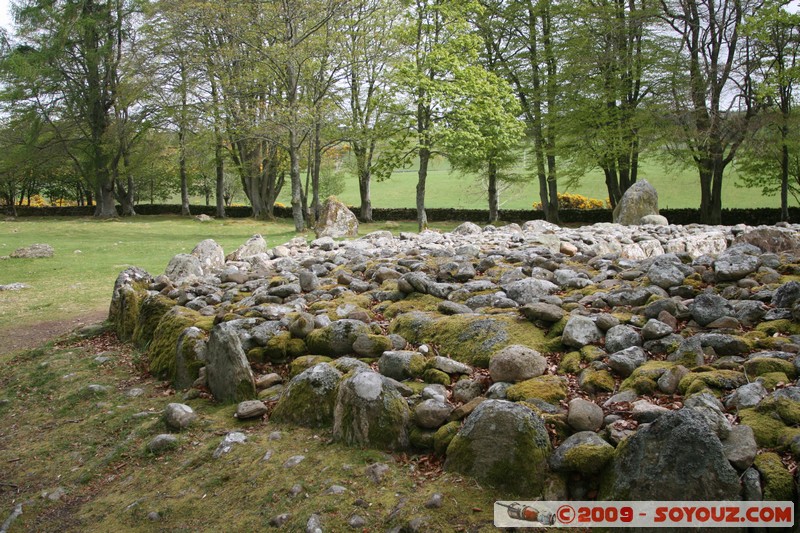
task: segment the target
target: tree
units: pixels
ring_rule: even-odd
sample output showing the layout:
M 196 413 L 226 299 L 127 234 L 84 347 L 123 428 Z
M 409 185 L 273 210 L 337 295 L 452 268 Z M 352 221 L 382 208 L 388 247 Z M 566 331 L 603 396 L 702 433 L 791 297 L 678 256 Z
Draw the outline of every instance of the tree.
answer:
M 400 50 L 396 37 L 396 27 L 399 17 L 399 4 L 392 0 L 361 0 L 354 8 L 352 17 L 346 20 L 344 47 L 347 60 L 345 80 L 349 94 L 348 105 L 346 110 L 348 122 L 345 137 L 352 148 L 355 159 L 360 198 L 360 219 L 366 222 L 372 221 L 371 183 L 373 176 L 379 180 L 388 178 L 393 170 L 381 164 L 379 146 L 389 140 L 395 133 L 398 126 L 396 122 L 397 115 L 390 89 L 391 72 Z
M 115 107 L 119 102 L 120 95 L 114 83 L 121 78 L 119 70 L 127 36 L 132 32 L 135 15 L 139 10 L 138 0 L 26 0 L 14 7 L 18 24 L 17 33 L 22 43 L 4 61 L 5 81 L 14 88 L 7 96 L 15 107 L 22 105 L 34 109 L 54 130 L 75 164 L 95 189 L 98 201 L 95 215 L 102 217 L 116 217 L 115 200 L 119 143 L 114 140 Z
M 663 13 L 662 17 L 677 35 L 676 65 L 671 73 L 676 128 L 675 134 L 680 140 L 671 147 L 679 156 L 689 156 L 698 170 L 701 190 L 700 217 L 704 224 L 721 224 L 722 184 L 725 169 L 733 160 L 747 133 L 749 124 L 757 111 L 753 82 L 755 63 L 749 43 L 742 40 L 742 25 L 746 17 L 755 13 L 762 0 L 661 0 Z M 688 74 L 683 74 L 688 63 Z
M 593 0 L 577 3 L 574 8 L 575 23 L 565 44 L 567 62 L 565 77 L 574 81 L 567 97 L 570 102 L 565 129 L 570 140 L 571 158 L 583 172 L 590 166 L 600 166 L 604 175 L 610 203 L 615 206 L 629 186 L 637 181 L 639 157 L 642 146 L 642 131 L 652 124 L 642 106 L 646 99 L 656 91 L 658 59 L 661 54 L 661 39 L 653 30 L 658 15 L 657 4 L 649 0 Z
M 506 82 L 477 66 L 472 66 L 459 73 L 460 81 L 456 86 L 461 93 L 451 95 L 452 110 L 446 116 L 447 125 L 442 134 L 442 145 L 453 168 L 467 172 L 481 173 L 488 183 L 489 223 L 499 220 L 499 200 L 498 183 L 507 177 L 505 173 L 517 161 L 520 142 L 524 135 L 524 126 L 517 118 L 520 108 L 512 89 Z
M 746 23 L 745 34 L 752 38 L 761 60 L 761 82 L 757 90 L 758 95 L 766 101 L 768 108 L 759 131 L 743 149 L 736 166 L 742 171 L 744 183 L 751 186 L 761 186 L 764 193 L 769 195 L 780 190 L 781 210 L 781 220 L 789 221 L 788 197 L 790 190 L 796 199 L 800 177 L 797 166 L 800 155 L 800 139 L 797 134 L 798 121 L 794 111 L 794 86 L 800 75 L 797 56 L 800 51 L 800 15 L 786 11 L 781 3 L 772 2 L 764 6 Z
M 477 11 L 476 24 L 484 46 L 483 58 L 487 68 L 503 77 L 514 87 L 528 128 L 528 134 L 533 142 L 533 168 L 539 184 L 539 196 L 547 221 L 558 223 L 557 141 L 559 132 L 561 81 L 558 65 L 560 61 L 558 54 L 556 6 L 552 0 L 513 2 L 505 0 L 483 0 L 483 9 Z
M 400 63 L 396 71 L 396 87 L 406 107 L 406 128 L 392 142 L 391 156 L 387 156 L 383 163 L 392 167 L 410 163 L 416 155 L 419 166 L 416 193 L 417 220 L 420 231 L 426 228 L 425 196 L 428 168 L 431 157 L 439 152 L 448 115 L 452 115 L 457 103 L 469 102 L 477 106 L 490 103 L 480 100 L 485 94 L 480 89 L 491 76 L 478 62 L 481 40 L 468 31 L 470 10 L 480 10 L 479 5 L 463 0 L 415 0 L 407 9 L 405 22 L 400 29 L 400 43 L 408 48 L 407 59 Z M 451 134 L 449 142 L 454 142 Z

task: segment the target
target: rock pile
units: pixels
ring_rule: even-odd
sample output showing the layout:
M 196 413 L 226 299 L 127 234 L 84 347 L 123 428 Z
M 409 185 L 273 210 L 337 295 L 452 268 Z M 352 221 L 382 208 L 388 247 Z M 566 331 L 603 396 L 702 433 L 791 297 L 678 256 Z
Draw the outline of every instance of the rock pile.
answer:
M 295 239 L 270 249 L 259 235 L 226 257 L 214 241 L 204 241 L 190 254 L 174 257 L 165 274 L 155 277 L 135 267 L 122 272 L 115 283 L 110 314 L 120 337 L 147 348 L 151 372 L 179 386 L 209 390 L 219 402 L 241 402 L 238 418 L 268 415 L 273 421 L 331 429 L 335 439 L 360 446 L 433 451 L 446 456 L 445 467 L 524 496 L 554 499 L 794 499 L 795 482 L 788 466 L 800 453 L 800 288 L 799 227 L 625 226 L 607 223 L 569 230 L 538 221 L 499 227 L 463 223 L 451 233 L 392 234 L 383 230 L 349 241 Z

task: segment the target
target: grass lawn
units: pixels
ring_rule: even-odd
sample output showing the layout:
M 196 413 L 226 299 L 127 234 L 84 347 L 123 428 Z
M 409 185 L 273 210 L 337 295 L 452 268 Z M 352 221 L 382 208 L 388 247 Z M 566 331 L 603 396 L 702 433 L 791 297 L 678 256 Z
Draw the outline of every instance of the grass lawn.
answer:
M 487 209 L 487 196 L 485 184 L 474 176 L 451 171 L 446 160 L 439 158 L 433 162 L 428 177 L 426 191 L 426 206 L 432 208 L 466 208 Z M 661 162 L 653 159 L 645 159 L 640 166 L 640 178 L 648 180 L 658 191 L 660 208 L 698 208 L 700 203 L 699 179 L 696 170 L 683 168 L 676 165 L 666 166 Z M 417 181 L 417 170 L 413 168 L 394 172 L 391 178 L 382 182 L 373 182 L 371 187 L 373 207 L 389 208 L 396 207 L 415 207 L 415 193 Z M 723 182 L 723 207 L 732 208 L 765 207 L 780 207 L 779 196 L 764 197 L 759 189 L 736 188 L 736 170 L 729 166 Z M 501 209 L 530 209 L 533 203 L 538 201 L 538 183 L 535 179 L 500 193 Z M 595 170 L 583 177 L 577 187 L 567 188 L 564 182 L 559 184 L 560 192 L 578 193 L 593 198 L 604 199 L 608 197 L 602 172 Z M 339 197 L 349 205 L 360 205 L 358 183 L 355 175 L 348 175 L 343 193 Z M 278 200 L 290 206 L 288 185 Z M 797 205 L 794 199 L 790 198 L 790 205 Z
M 255 233 L 261 233 L 271 247 L 285 242 L 296 236 L 291 221 L 262 222 L 249 219 L 233 219 L 204 223 L 178 217 L 149 216 L 109 221 L 101 221 L 90 218 L 22 218 L 12 221 L 0 221 L 0 256 L 7 256 L 18 248 L 35 243 L 45 243 L 55 247 L 55 257 L 48 259 L 9 259 L 0 261 L 0 285 L 19 282 L 31 285 L 32 289 L 0 292 L 0 330 L 15 326 L 24 326 L 47 320 L 57 320 L 108 307 L 114 282 L 119 272 L 129 266 L 140 266 L 154 275 L 162 273 L 170 259 L 176 254 L 190 252 L 198 242 L 212 237 L 229 253 Z M 361 225 L 361 234 L 387 228 L 384 223 Z M 391 231 L 416 231 L 416 224 L 409 222 L 393 227 Z M 444 229 L 450 229 L 456 225 L 444 223 L 435 226 Z M 313 232 L 305 235 L 313 239 Z

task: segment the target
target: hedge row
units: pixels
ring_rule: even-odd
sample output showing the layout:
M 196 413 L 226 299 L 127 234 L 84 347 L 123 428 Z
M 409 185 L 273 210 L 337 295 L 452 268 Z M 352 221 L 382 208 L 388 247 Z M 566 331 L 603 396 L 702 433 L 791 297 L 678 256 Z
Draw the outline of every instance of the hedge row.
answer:
M 769 225 L 780 221 L 780 210 L 771 208 L 755 208 L 751 209 L 723 209 L 722 214 L 722 223 L 727 226 L 742 223 L 753 226 L 765 224 Z M 466 209 L 435 208 L 426 210 L 429 222 L 454 221 L 470 221 L 481 223 L 488 221 L 488 210 Z M 562 222 L 572 224 L 589 224 L 612 221 L 612 214 L 610 209 L 581 210 L 565 209 L 559 211 Z M 93 216 L 94 207 L 23 207 L 17 207 L 17 215 L 22 217 L 31 216 Z M 416 220 L 416 210 L 412 208 L 374 208 L 373 213 L 373 221 L 385 221 Z M 698 209 L 663 209 L 659 211 L 673 224 L 684 224 L 699 223 L 700 218 Z M 521 222 L 532 220 L 543 219 L 543 212 L 532 210 L 500 210 L 500 219 L 507 222 Z M 138 215 L 180 215 L 180 205 L 143 204 L 135 207 Z M 227 216 L 233 218 L 245 218 L 251 216 L 251 208 L 242 206 L 226 208 Z M 206 214 L 212 216 L 216 215 L 214 206 L 191 206 L 192 215 Z M 275 207 L 274 211 L 277 218 L 292 218 L 291 207 Z M 791 220 L 800 220 L 800 207 L 790 207 L 789 212 Z

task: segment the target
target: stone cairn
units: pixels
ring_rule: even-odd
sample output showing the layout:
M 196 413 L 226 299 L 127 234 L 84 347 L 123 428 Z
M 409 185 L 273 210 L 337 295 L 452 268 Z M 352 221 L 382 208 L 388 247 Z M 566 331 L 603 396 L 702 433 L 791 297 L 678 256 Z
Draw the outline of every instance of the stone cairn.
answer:
M 359 446 L 432 452 L 445 457 L 445 468 L 526 498 L 569 499 L 794 500 L 796 481 L 791 466 L 800 453 L 800 289 L 799 226 L 745 227 L 598 224 L 573 230 L 533 221 L 499 227 L 463 223 L 450 233 L 427 231 L 417 234 L 378 231 L 350 240 L 296 238 L 271 249 L 259 234 L 228 255 L 211 239 L 172 259 L 164 274 L 154 277 L 137 267 L 124 270 L 115 282 L 110 317 L 120 338 L 146 349 L 151 373 L 180 387 L 209 391 L 217 401 L 239 403 L 237 417 L 267 416 L 275 422 L 330 429 L 335 440 Z

